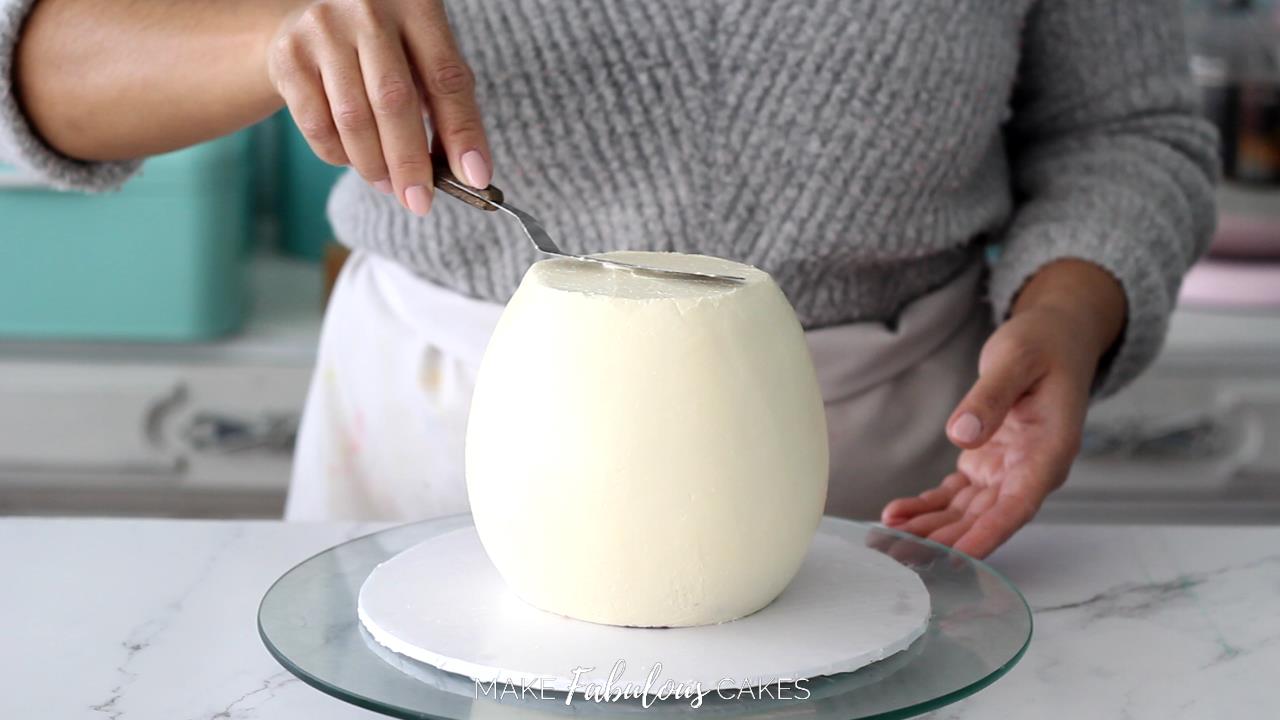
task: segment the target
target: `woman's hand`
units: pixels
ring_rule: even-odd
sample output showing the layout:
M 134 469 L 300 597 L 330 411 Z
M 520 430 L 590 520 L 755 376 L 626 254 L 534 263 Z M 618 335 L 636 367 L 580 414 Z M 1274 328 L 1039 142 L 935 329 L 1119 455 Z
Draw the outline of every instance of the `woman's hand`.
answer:
M 441 0 L 312 0 L 289 13 L 274 37 L 267 55 L 269 77 L 315 153 L 329 164 L 350 165 L 368 182 L 384 192 L 394 193 L 404 207 L 421 216 L 429 212 L 433 191 L 430 147 L 423 120 L 423 110 L 429 114 L 437 143 L 448 158 L 453 172 L 472 186 L 487 187 L 492 173 L 491 157 L 474 94 L 473 75 L 453 39 Z
M 1043 267 L 1021 290 L 1010 317 L 987 341 L 979 359 L 979 378 L 948 420 L 947 434 L 962 450 L 957 469 L 938 486 L 915 497 L 895 499 L 883 509 L 882 523 L 946 544 L 976 557 L 985 557 L 1032 519 L 1047 496 L 1064 482 L 1078 450 L 1090 391 L 1100 359 L 1121 335 L 1127 307 L 1121 286 L 1109 273 L 1092 263 L 1066 259 Z

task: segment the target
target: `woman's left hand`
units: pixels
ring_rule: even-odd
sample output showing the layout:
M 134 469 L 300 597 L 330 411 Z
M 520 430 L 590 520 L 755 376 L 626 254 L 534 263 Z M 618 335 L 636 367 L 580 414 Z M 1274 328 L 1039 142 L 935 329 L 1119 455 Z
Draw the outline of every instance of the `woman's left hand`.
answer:
M 962 449 L 955 471 L 937 487 L 914 497 L 895 499 L 883 509 L 882 523 L 948 545 L 976 557 L 985 557 L 1032 519 L 1047 496 L 1064 482 L 1079 447 L 1090 391 L 1100 359 L 1121 335 L 1127 306 L 1121 286 L 1109 273 L 1094 264 L 1079 260 L 1060 260 L 1044 267 L 1022 288 L 1010 316 L 985 343 L 979 361 L 979 378 L 946 423 L 949 439 Z

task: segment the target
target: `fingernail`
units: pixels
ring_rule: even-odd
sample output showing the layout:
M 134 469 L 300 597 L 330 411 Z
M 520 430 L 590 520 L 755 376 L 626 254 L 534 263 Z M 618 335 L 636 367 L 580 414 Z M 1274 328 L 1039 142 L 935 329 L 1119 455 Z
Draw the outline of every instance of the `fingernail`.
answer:
M 487 162 L 482 154 L 475 149 L 462 154 L 461 162 L 467 183 L 473 187 L 484 188 L 489 185 L 491 178 L 491 171 Z
M 425 216 L 428 212 L 430 208 L 431 200 L 430 196 L 426 188 L 419 185 L 409 187 L 405 190 L 404 195 L 405 202 L 409 209 L 415 214 L 419 216 Z
M 373 183 L 373 187 L 384 194 L 391 194 L 393 191 L 393 186 L 390 180 L 384 179 Z
M 976 441 L 979 437 L 982 431 L 982 424 L 978 417 L 971 413 L 964 413 L 952 424 L 951 433 L 953 438 L 957 441 L 963 443 L 971 443 Z

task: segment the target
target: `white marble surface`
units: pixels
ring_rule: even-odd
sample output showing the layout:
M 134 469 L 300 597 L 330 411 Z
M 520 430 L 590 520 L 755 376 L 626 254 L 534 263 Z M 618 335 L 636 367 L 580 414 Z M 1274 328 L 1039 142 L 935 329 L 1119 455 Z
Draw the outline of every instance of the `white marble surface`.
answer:
M 0 519 L 0 718 L 220 720 L 259 718 L 365 718 L 378 716 L 334 700 L 292 678 L 264 650 L 256 634 L 254 613 L 268 584 L 295 563 L 335 543 L 369 531 L 373 526 L 191 521 Z M 1004 678 L 972 698 L 929 715 L 936 720 L 980 718 L 1158 718 L 1162 720 L 1280 717 L 1280 527 L 1037 526 L 1023 531 L 992 561 L 1023 589 L 1035 610 L 1035 635 L 1024 661 Z

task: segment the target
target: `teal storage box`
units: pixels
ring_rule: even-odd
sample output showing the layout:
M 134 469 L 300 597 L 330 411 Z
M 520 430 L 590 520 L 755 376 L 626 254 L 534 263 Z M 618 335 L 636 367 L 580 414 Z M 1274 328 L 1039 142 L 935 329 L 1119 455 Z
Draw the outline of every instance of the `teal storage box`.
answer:
M 248 133 L 240 134 L 147 160 L 142 171 L 117 192 L 96 195 L 54 191 L 24 177 L 14 168 L 0 166 L 0 336 L 12 338 L 189 341 L 210 339 L 239 329 L 246 310 L 246 274 L 253 227 Z
M 286 253 L 313 260 L 323 259 L 325 245 L 334 239 L 334 234 L 327 220 L 326 211 L 327 199 L 333 186 L 347 168 L 328 165 L 315 155 L 287 111 L 282 111 L 273 118 L 278 131 L 280 163 L 280 180 L 278 184 L 278 199 L 281 246 Z

